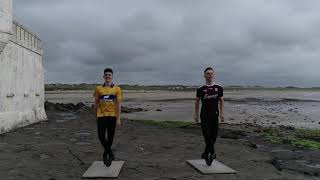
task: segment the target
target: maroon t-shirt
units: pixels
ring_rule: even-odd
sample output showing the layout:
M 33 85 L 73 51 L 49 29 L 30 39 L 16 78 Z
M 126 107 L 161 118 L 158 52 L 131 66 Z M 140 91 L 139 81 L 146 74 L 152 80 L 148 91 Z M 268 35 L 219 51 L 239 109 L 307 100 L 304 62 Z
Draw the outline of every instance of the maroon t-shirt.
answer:
M 202 103 L 200 117 L 203 118 L 211 117 L 219 115 L 218 103 L 220 99 L 220 97 L 223 97 L 223 89 L 220 85 L 214 84 L 212 85 L 204 85 L 197 89 L 197 93 L 196 96 L 200 98 Z

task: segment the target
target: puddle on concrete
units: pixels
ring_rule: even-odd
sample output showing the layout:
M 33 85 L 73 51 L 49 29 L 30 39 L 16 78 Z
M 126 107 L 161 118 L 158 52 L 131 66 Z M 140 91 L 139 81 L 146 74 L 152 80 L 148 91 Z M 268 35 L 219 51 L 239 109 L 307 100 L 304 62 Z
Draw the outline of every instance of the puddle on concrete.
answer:
M 78 145 L 90 145 L 92 143 L 86 142 L 78 142 L 74 144 Z
M 79 133 L 75 133 L 76 135 L 85 136 L 91 135 L 91 133 L 85 132 L 77 132 Z

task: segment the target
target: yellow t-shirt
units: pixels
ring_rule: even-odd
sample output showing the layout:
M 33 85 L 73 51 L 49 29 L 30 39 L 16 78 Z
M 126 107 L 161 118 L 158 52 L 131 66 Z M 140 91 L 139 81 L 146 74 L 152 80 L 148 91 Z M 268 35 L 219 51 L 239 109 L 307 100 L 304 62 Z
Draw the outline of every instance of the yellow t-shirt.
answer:
M 119 86 L 106 87 L 102 86 L 97 86 L 95 89 L 93 96 L 96 98 L 99 98 L 99 104 L 97 110 L 97 117 L 102 117 L 109 116 L 116 117 L 116 101 L 121 101 L 122 99 L 122 94 L 121 90 Z

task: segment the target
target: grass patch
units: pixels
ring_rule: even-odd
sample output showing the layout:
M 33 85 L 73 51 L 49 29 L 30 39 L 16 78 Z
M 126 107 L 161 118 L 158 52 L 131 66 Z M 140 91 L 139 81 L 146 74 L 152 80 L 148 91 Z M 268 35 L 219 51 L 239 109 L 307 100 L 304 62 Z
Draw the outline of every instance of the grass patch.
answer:
M 274 132 L 269 131 L 265 132 L 264 137 L 264 138 L 268 140 L 272 143 L 279 144 L 284 144 L 293 145 L 299 147 L 303 147 L 309 149 L 319 150 L 320 148 L 319 132 L 320 132 L 319 130 L 302 130 L 298 129 L 293 133 L 288 133 L 273 131 Z
M 163 121 L 147 120 L 132 120 L 130 121 L 135 121 L 143 124 L 146 125 L 154 126 L 164 128 L 187 128 L 193 125 L 194 124 L 193 122 L 177 121 Z
M 320 142 L 320 129 L 310 130 L 301 129 L 297 129 L 297 137 L 305 139 L 314 140 Z
M 266 136 L 266 139 L 270 140 L 270 142 L 277 144 L 284 144 L 293 145 L 299 147 L 303 147 L 309 149 L 320 150 L 320 142 L 312 140 L 296 138 L 292 137 L 282 137 L 270 136 Z

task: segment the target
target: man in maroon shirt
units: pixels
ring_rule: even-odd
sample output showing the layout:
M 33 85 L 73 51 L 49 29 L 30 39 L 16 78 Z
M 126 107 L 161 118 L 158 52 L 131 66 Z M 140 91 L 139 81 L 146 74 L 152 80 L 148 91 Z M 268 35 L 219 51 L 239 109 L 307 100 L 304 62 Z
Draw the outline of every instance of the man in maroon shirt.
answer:
M 206 81 L 206 84 L 202 86 L 197 89 L 195 105 L 195 122 L 199 124 L 199 105 L 200 99 L 202 103 L 200 117 L 202 130 L 206 145 L 204 152 L 202 154 L 201 158 L 205 160 L 207 165 L 210 166 L 213 160 L 216 156 L 214 145 L 217 137 L 218 132 L 218 128 L 219 118 L 220 117 L 221 122 L 224 122 L 224 118 L 223 114 L 224 108 L 223 92 L 223 88 L 219 85 L 213 82 L 214 72 L 213 68 L 209 67 L 204 70 L 204 77 Z

